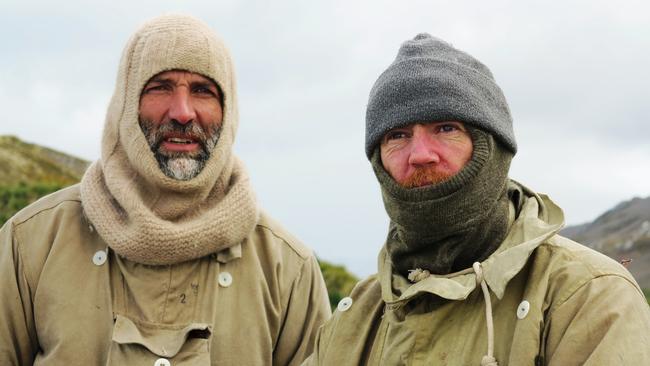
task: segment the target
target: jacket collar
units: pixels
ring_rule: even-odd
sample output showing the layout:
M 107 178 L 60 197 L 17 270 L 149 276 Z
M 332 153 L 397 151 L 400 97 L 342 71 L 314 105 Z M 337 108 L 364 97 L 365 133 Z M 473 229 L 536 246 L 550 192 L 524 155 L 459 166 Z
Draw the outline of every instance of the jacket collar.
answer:
M 240 242 L 230 247 L 224 249 L 214 254 L 215 258 L 219 263 L 224 264 L 236 259 L 242 258 L 242 246 Z
M 545 195 L 539 195 L 516 182 L 511 181 L 512 188 L 521 189 L 523 203 L 518 216 L 514 220 L 506 237 L 498 249 L 482 263 L 483 275 L 488 286 L 500 300 L 503 297 L 507 283 L 523 268 L 533 251 L 540 245 L 559 231 L 564 225 L 564 216 L 562 210 Z M 465 300 L 477 286 L 475 273 L 470 269 L 446 275 L 432 275 L 414 284 L 402 276 L 393 272 L 390 259 L 384 246 L 379 255 L 379 280 L 381 285 L 383 301 L 389 305 L 400 307 L 419 295 L 425 293 L 433 294 L 449 300 Z

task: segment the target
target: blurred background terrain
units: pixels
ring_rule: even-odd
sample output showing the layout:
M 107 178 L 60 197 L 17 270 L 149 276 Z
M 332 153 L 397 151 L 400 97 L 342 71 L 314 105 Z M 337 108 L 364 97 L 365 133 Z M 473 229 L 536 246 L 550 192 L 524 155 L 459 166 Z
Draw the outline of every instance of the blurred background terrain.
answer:
M 52 149 L 25 142 L 14 136 L 0 136 L 0 226 L 22 208 L 41 197 L 64 187 L 79 182 L 89 162 Z M 645 293 L 650 303 L 650 197 L 644 198 L 637 197 L 621 203 L 599 216 L 594 221 L 580 225 L 570 226 L 562 230 L 562 234 L 605 254 L 620 262 L 624 262 Z M 343 266 L 319 259 L 319 263 L 328 289 L 331 306 L 335 307 L 338 301 L 349 294 L 359 278 Z

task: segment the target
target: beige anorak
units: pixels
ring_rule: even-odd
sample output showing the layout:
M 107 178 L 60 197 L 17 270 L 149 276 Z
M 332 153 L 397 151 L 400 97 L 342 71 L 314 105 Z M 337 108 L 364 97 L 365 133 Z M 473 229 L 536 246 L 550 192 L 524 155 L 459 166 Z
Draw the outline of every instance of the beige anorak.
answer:
M 483 281 L 487 286 L 493 315 L 494 357 L 500 366 L 511 365 L 650 365 L 650 310 L 638 286 L 627 270 L 607 257 L 556 234 L 563 224 L 563 212 L 546 197 L 525 190 L 527 195 L 519 216 L 511 225 L 508 236 L 497 251 L 481 264 Z M 448 276 L 429 276 L 414 284 L 391 271 L 391 266 L 384 248 L 379 256 L 379 273 L 358 284 L 347 300 L 343 300 L 333 317 L 320 331 L 315 352 L 305 364 L 310 365 L 496 365 L 482 360 L 488 352 L 488 320 L 484 295 L 474 270 Z
M 49 196 L 26 208 L 5 224 L 0 233 L 0 365 L 154 365 L 159 358 L 167 359 L 173 365 L 299 365 L 311 351 L 317 329 L 330 313 L 325 286 L 313 253 L 262 213 L 253 232 L 240 244 L 206 257 L 172 265 L 151 266 L 130 262 L 114 254 L 83 217 L 77 185 Z

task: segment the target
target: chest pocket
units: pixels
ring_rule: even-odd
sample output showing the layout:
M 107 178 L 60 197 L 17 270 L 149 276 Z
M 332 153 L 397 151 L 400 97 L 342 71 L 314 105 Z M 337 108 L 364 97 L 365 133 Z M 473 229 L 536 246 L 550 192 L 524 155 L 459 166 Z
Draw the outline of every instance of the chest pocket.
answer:
M 121 315 L 117 315 L 114 325 L 112 338 L 107 365 L 111 366 L 116 365 L 187 366 L 210 365 L 209 344 L 212 334 L 210 325 L 203 323 L 195 323 L 184 325 L 173 325 L 149 323 L 134 321 Z

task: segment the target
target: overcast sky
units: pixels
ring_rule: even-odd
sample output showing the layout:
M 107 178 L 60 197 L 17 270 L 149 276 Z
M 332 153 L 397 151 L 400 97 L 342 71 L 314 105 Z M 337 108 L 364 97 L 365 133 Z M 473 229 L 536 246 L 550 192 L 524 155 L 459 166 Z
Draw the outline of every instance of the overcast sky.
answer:
M 120 53 L 130 34 L 146 19 L 170 11 L 197 15 L 215 29 L 231 48 L 237 69 L 241 121 L 235 149 L 249 169 L 258 198 L 265 209 L 326 260 L 342 264 L 363 277 L 376 271 L 376 258 L 387 231 L 387 220 L 377 183 L 364 154 L 365 107 L 369 90 L 377 77 L 393 60 L 401 42 L 421 32 L 431 33 L 474 55 L 490 67 L 510 103 L 519 150 L 509 175 L 537 191 L 547 193 L 564 208 L 568 225 L 590 221 L 621 201 L 650 195 L 650 4 L 647 0 L 447 1 L 392 1 L 374 0 L 352 1 L 114 1 L 93 5 L 86 1 L 32 1 L 4 0 L 0 6 L 0 109 L 3 113 L 0 134 L 9 134 L 90 160 L 99 158 L 99 143 L 107 104 L 112 93 Z

